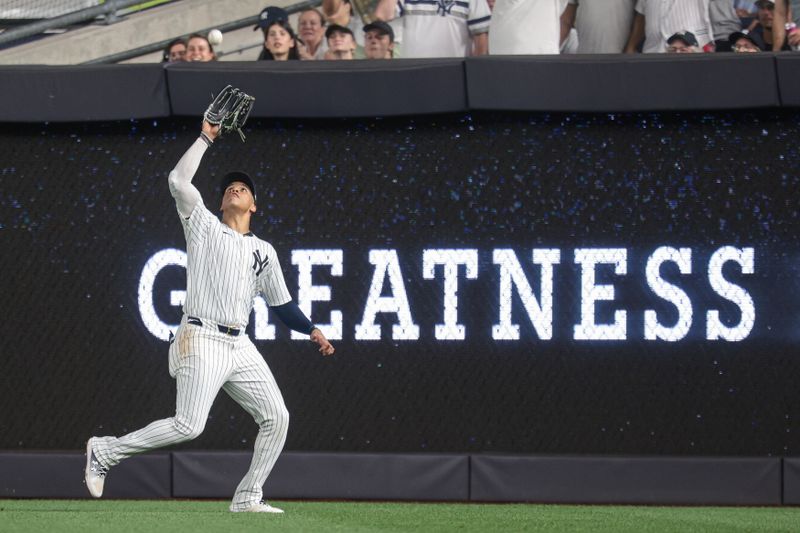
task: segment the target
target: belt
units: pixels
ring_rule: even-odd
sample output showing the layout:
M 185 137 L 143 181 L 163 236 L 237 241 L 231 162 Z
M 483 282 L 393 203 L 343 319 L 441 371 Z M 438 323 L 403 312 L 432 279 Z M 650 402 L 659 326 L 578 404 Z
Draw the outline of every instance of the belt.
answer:
M 214 324 L 214 325 L 218 331 L 224 334 L 232 336 L 239 336 L 243 330 L 224 325 Z M 187 316 L 187 323 L 194 325 L 200 326 L 202 327 L 204 325 L 201 319 L 191 316 Z

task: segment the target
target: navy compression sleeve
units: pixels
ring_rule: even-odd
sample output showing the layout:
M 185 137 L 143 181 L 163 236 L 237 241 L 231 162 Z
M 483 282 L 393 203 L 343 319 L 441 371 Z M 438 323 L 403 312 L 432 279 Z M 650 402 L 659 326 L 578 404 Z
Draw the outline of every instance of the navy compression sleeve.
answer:
M 293 300 L 283 305 L 271 307 L 270 308 L 287 327 L 304 334 L 310 334 L 315 327 L 299 308 Z

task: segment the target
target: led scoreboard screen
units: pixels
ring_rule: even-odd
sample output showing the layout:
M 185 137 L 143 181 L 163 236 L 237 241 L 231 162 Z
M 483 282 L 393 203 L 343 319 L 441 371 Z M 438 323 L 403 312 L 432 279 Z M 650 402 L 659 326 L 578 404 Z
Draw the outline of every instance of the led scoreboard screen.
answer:
M 796 113 L 770 111 L 702 114 L 483 114 L 359 120 L 299 121 L 252 120 L 245 143 L 225 137 L 208 151 L 194 181 L 212 213 L 220 207 L 216 182 L 231 169 L 251 173 L 259 191 L 252 231 L 275 246 L 289 289 L 301 308 L 337 347 L 334 358 L 322 358 L 306 336 L 289 331 L 257 296 L 247 331 L 275 374 L 292 417 L 286 449 L 340 451 L 790 455 L 800 450 L 800 366 L 797 362 L 800 210 Z M 174 413 L 175 389 L 167 371 L 167 340 L 180 321 L 186 293 L 186 244 L 166 176 L 197 135 L 196 120 L 175 120 L 96 124 L 1 126 L 4 160 L 0 163 L 4 374 L 0 444 L 3 448 L 72 449 L 92 434 L 120 434 Z M 257 429 L 248 415 L 222 393 L 212 409 L 204 435 L 184 448 L 250 449 Z
M 555 248 L 533 248 L 530 261 L 539 274 L 534 282 L 539 291 L 535 293 L 515 251 L 511 249 L 494 249 L 491 254 L 497 295 L 497 322 L 491 326 L 491 340 L 516 341 L 521 339 L 520 326 L 513 317 L 514 301 L 518 297 L 521 309 L 518 313 L 529 321 L 534 333 L 532 339 L 548 341 L 553 339 L 554 270 L 561 262 L 562 250 Z M 420 341 L 420 328 L 412 313 L 397 249 L 370 249 L 367 254 L 371 275 L 360 321 L 355 324 L 352 339 L 358 341 Z M 628 250 L 624 248 L 581 248 L 574 250 L 574 260 L 579 270 L 580 288 L 570 290 L 579 294 L 579 321 L 568 336 L 579 341 L 623 341 L 628 339 L 628 311 L 616 309 L 610 323 L 597 320 L 597 308 L 600 303 L 611 304 L 615 299 L 615 285 L 596 282 L 598 269 L 607 266 L 614 276 L 628 275 Z M 685 339 L 692 328 L 694 308 L 690 297 L 684 289 L 666 280 L 661 271 L 672 267 L 680 275 L 692 274 L 692 249 L 661 246 L 647 257 L 644 277 L 650 291 L 661 300 L 663 315 L 676 317 L 661 319 L 656 309 L 644 310 L 642 339 L 676 342 Z M 741 274 L 754 274 L 754 247 L 723 246 L 711 254 L 705 281 L 720 301 L 719 306 L 733 308 L 727 321 L 722 319 L 720 309 L 707 310 L 704 334 L 707 340 L 741 341 L 751 334 L 755 319 L 754 299 L 745 289 L 723 276 L 723 268 L 729 263 Z M 421 261 L 406 257 L 405 265 L 421 264 L 422 280 L 435 280 L 438 269 L 441 273 L 441 309 L 423 311 L 422 315 L 431 318 L 441 315 L 443 319 L 433 327 L 433 339 L 440 341 L 466 341 L 466 326 L 459 322 L 459 280 L 478 280 L 479 251 L 475 249 L 423 249 Z M 170 290 L 168 297 L 155 291 L 156 278 L 165 268 L 175 266 L 186 269 L 187 253 L 178 249 L 165 249 L 155 253 L 144 265 L 138 289 L 138 304 L 142 322 L 152 335 L 166 342 L 178 326 L 164 321 L 154 302 L 159 299 L 179 309 L 185 301 L 185 290 Z M 343 277 L 344 253 L 342 249 L 291 250 L 291 264 L 297 267 L 297 303 L 307 316 L 317 318 L 323 314 L 313 310 L 314 302 L 332 302 L 333 290 L 330 284 L 313 284 L 314 267 L 335 277 Z M 253 337 L 257 340 L 276 340 L 276 327 L 270 324 L 267 303 L 260 295 L 254 300 Z M 328 311 L 327 319 L 314 321 L 330 340 L 344 340 L 344 326 L 342 310 Z M 391 315 L 394 322 L 385 335 L 378 320 L 379 315 Z M 463 305 L 462 315 L 481 305 L 478 301 Z M 290 339 L 307 339 L 307 335 L 292 331 Z M 471 337 L 479 337 L 481 332 L 474 332 Z M 341 286 L 354 286 L 352 281 Z

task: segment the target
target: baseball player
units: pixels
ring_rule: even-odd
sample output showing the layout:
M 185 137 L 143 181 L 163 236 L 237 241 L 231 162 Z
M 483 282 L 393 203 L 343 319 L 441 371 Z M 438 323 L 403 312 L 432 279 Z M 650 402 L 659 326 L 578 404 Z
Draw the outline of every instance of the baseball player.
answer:
M 242 172 L 227 173 L 222 182 L 221 221 L 207 209 L 191 181 L 199 166 L 203 155 L 219 134 L 219 127 L 204 121 L 201 134 L 169 174 L 169 188 L 175 200 L 187 243 L 187 288 L 182 320 L 169 346 L 169 370 L 177 385 L 176 416 L 153 422 L 144 428 L 118 438 L 111 436 L 89 438 L 86 449 L 85 483 L 94 498 L 101 497 L 108 469 L 132 455 L 194 439 L 202 433 L 213 401 L 221 388 L 252 415 L 260 427 L 250 468 L 238 486 L 232 500 L 229 511 L 279 513 L 284 512 L 262 501 L 262 487 L 282 449 L 286 438 L 289 416 L 280 391 L 268 366 L 244 331 L 257 294 L 262 293 L 274 314 L 291 329 L 308 334 L 324 356 L 332 355 L 335 349 L 290 298 L 274 247 L 250 233 L 251 216 L 256 210 L 256 189 L 250 177 Z

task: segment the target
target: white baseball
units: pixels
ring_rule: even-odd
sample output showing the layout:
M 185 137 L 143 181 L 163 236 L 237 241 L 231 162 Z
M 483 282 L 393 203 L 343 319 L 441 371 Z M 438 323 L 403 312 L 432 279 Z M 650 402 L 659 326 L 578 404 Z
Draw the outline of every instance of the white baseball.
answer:
M 217 46 L 221 44 L 223 40 L 223 35 L 221 31 L 217 29 L 212 29 L 208 34 L 208 39 L 209 43 L 213 46 Z

